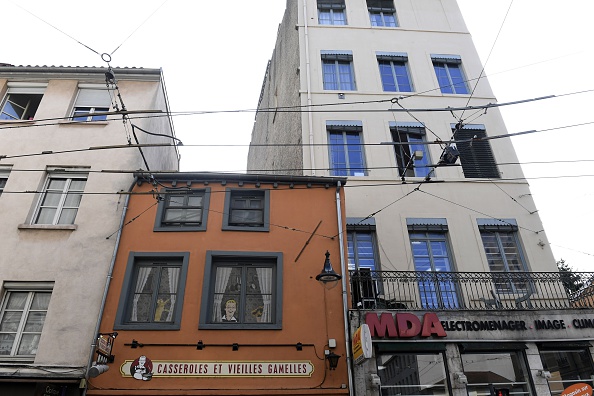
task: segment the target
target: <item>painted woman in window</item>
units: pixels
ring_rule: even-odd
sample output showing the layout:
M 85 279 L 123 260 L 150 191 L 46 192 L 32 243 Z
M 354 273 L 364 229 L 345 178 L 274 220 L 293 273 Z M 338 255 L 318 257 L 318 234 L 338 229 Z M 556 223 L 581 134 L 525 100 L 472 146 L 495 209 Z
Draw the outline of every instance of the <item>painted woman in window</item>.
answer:
M 237 263 L 237 265 L 227 266 L 218 266 L 216 270 L 215 289 L 214 297 L 212 301 L 213 315 L 213 321 L 220 323 L 270 323 L 272 319 L 271 311 L 272 297 L 272 282 L 273 270 L 269 267 L 257 267 L 250 263 Z
M 237 309 L 237 303 L 234 299 L 229 299 L 225 304 L 225 312 L 221 319 L 222 322 L 237 322 L 237 318 L 235 316 Z

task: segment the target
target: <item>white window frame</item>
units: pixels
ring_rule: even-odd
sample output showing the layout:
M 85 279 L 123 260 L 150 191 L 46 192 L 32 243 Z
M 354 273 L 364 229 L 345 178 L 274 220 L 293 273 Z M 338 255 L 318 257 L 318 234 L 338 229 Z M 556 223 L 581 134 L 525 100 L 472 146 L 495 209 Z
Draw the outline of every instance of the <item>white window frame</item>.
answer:
M 8 82 L 7 84 L 8 88 L 4 97 L 0 103 L 0 113 L 4 113 L 5 106 L 11 95 L 43 95 L 47 86 L 47 83 L 34 83 Z M 10 118 L 10 120 L 0 120 L 0 122 L 13 121 L 20 121 L 25 119 L 23 118 L 15 119 L 6 113 Z M 28 106 L 24 108 L 23 117 L 27 116 L 28 109 L 31 101 L 29 100 Z M 30 117 L 34 118 L 34 114 Z M 22 108 L 19 104 L 17 106 Z
M 79 84 L 78 89 L 77 96 L 71 112 L 72 121 L 79 122 L 102 121 L 106 121 L 107 115 L 101 115 L 95 116 L 94 113 L 103 113 L 108 112 L 111 108 L 111 98 L 109 95 L 109 91 L 105 85 L 89 84 Z M 100 97 L 102 92 L 106 92 L 108 96 Z M 77 116 L 77 114 L 81 114 L 81 113 L 87 116 Z
M 30 359 L 34 358 L 35 354 L 22 355 L 18 355 L 18 351 L 24 334 L 39 334 L 40 338 L 43 331 L 43 325 L 41 331 L 29 332 L 24 331 L 28 316 L 31 311 L 31 306 L 35 293 L 52 293 L 53 289 L 53 282 L 5 282 L 3 286 L 5 290 L 3 294 L 0 309 L 0 322 L 1 324 L 6 313 L 6 307 L 11 293 L 18 292 L 24 292 L 28 293 L 27 299 L 16 333 L 11 350 L 10 354 L 6 355 L 0 355 L 0 360 L 5 359 L 13 360 L 14 359 Z M 49 305 L 47 310 L 34 310 L 38 312 L 49 312 Z M 0 334 L 12 334 L 15 332 L 0 332 Z M 39 348 L 39 340 L 36 347 Z
M 74 218 L 72 223 L 59 223 L 59 220 L 64 209 L 77 209 L 77 215 L 80 208 L 80 204 L 75 207 L 66 207 L 65 204 L 66 199 L 69 193 L 72 193 L 70 187 L 74 179 L 85 179 L 85 187 L 88 180 L 88 173 L 84 172 L 48 171 L 47 177 L 46 177 L 43 188 L 36 205 L 35 211 L 31 220 L 31 225 L 67 225 L 74 224 Z M 53 179 L 66 179 L 67 181 L 62 191 L 59 203 L 56 207 L 56 212 L 51 223 L 39 223 L 38 218 L 42 208 L 49 207 L 55 207 L 53 206 L 46 206 L 42 205 L 44 199 L 47 193 L 49 185 Z M 84 194 L 84 190 L 80 191 L 76 190 L 77 193 Z

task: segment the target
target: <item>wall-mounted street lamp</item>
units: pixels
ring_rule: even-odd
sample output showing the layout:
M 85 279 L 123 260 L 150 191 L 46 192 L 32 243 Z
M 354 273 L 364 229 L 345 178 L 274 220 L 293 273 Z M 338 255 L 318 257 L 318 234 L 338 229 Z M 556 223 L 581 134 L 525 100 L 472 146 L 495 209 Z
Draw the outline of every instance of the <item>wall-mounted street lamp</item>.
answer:
M 327 251 L 325 254 L 326 258 L 324 264 L 322 272 L 316 276 L 316 280 L 321 282 L 325 284 L 331 282 L 335 282 L 343 278 L 333 270 L 329 257 L 330 253 Z
M 331 370 L 335 370 L 337 367 L 340 356 L 331 351 L 327 354 L 326 355 L 326 359 L 328 362 L 330 371 Z

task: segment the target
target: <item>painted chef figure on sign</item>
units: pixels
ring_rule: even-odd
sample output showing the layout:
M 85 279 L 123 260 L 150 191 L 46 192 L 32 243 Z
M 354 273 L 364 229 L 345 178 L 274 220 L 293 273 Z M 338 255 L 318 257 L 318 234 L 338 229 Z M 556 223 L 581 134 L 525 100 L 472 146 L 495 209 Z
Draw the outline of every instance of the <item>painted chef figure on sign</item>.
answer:
M 143 355 L 133 361 L 130 370 L 132 377 L 138 380 L 148 381 L 152 379 L 152 375 L 153 365 L 151 360 L 146 357 Z

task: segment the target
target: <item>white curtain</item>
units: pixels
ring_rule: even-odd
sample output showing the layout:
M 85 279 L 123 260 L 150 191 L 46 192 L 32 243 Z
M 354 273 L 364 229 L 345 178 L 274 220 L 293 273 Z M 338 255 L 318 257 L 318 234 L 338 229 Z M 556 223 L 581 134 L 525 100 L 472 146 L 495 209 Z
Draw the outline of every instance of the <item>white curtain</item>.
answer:
M 215 286 L 215 292 L 213 306 L 213 322 L 221 322 L 221 306 L 224 293 L 227 287 L 232 268 L 228 267 L 217 267 L 216 273 Z
M 169 280 L 170 304 L 169 310 L 167 318 L 167 322 L 171 322 L 173 318 L 177 292 L 178 285 L 179 279 L 180 268 L 177 267 L 167 268 Z
M 259 281 L 260 291 L 262 293 L 263 303 L 263 311 L 261 319 L 261 322 L 267 323 L 271 321 L 271 308 L 272 298 L 271 294 L 272 290 L 272 268 L 258 268 L 256 269 Z
M 152 270 L 152 267 L 140 267 L 138 271 L 137 284 L 136 282 L 135 293 L 136 293 L 133 299 L 132 312 L 130 319 L 130 321 L 137 321 L 138 311 L 138 302 L 140 298 L 140 294 L 143 290 L 145 286 L 149 276 Z

